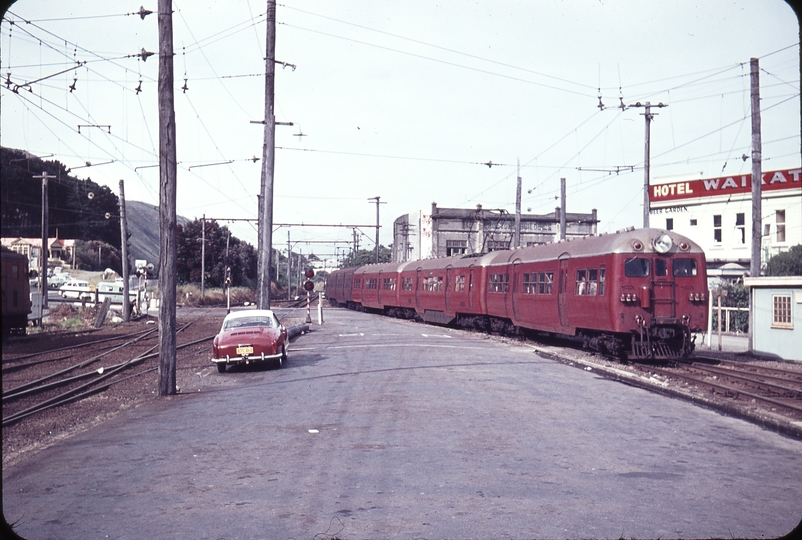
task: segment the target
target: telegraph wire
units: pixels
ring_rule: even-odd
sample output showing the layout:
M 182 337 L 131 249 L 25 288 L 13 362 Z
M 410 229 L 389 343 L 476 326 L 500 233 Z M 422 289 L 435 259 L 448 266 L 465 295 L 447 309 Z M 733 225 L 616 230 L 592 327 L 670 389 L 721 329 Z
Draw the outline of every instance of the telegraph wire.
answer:
M 307 11 L 294 7 L 281 4 L 279 6 L 292 10 L 363 29 L 430 47 L 479 60 L 518 70 L 572 84 L 592 90 L 594 87 L 590 85 L 569 80 L 513 65 L 445 47 L 415 39 L 384 31 L 331 17 Z
M 464 69 L 525 83 L 585 97 L 591 97 L 593 93 L 589 94 L 534 81 L 481 69 L 439 59 L 371 43 L 337 35 L 293 25 L 286 23 L 276 23 L 299 30 L 322 35 L 333 38 L 360 44 L 409 56 Z

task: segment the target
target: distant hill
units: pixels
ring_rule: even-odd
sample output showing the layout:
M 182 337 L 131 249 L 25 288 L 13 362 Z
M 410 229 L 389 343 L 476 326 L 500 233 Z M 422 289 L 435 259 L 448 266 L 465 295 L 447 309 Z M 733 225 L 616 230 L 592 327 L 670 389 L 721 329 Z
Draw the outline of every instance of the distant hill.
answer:
M 138 201 L 126 201 L 126 215 L 128 223 L 128 231 L 131 236 L 130 240 L 131 260 L 143 259 L 157 267 L 159 263 L 159 207 Z M 191 220 L 178 215 L 177 220 L 179 225 L 184 225 Z

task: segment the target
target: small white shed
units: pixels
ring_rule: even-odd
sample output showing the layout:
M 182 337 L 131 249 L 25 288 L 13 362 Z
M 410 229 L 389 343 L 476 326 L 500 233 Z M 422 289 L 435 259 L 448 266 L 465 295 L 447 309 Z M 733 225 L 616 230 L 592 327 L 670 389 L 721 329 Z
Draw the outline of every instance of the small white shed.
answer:
M 786 277 L 744 277 L 744 285 L 750 288 L 752 331 L 752 349 L 755 354 L 782 358 L 788 360 L 802 361 L 802 276 L 790 276 Z

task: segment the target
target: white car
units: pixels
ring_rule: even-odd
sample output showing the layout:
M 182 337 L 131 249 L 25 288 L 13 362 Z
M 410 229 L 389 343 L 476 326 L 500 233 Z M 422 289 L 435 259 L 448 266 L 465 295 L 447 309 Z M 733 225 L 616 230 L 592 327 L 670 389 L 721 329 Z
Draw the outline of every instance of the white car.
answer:
M 88 281 L 80 280 L 75 280 L 73 279 L 64 284 L 59 287 L 60 293 L 63 298 L 67 298 L 86 299 L 90 300 L 94 297 L 94 292 Z

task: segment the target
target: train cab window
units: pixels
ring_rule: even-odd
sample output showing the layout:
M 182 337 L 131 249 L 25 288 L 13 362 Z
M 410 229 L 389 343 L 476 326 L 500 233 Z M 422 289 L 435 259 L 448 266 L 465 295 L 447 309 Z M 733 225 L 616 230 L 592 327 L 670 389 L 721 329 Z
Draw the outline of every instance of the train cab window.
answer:
M 655 261 L 655 276 L 660 277 L 664 277 L 668 276 L 668 263 L 666 259 L 661 258 L 657 258 Z
M 673 275 L 677 277 L 691 277 L 697 275 L 697 260 L 690 258 L 675 258 L 673 264 Z
M 639 257 L 633 257 L 625 261 L 625 273 L 626 277 L 648 277 L 650 273 L 650 265 L 648 259 Z

